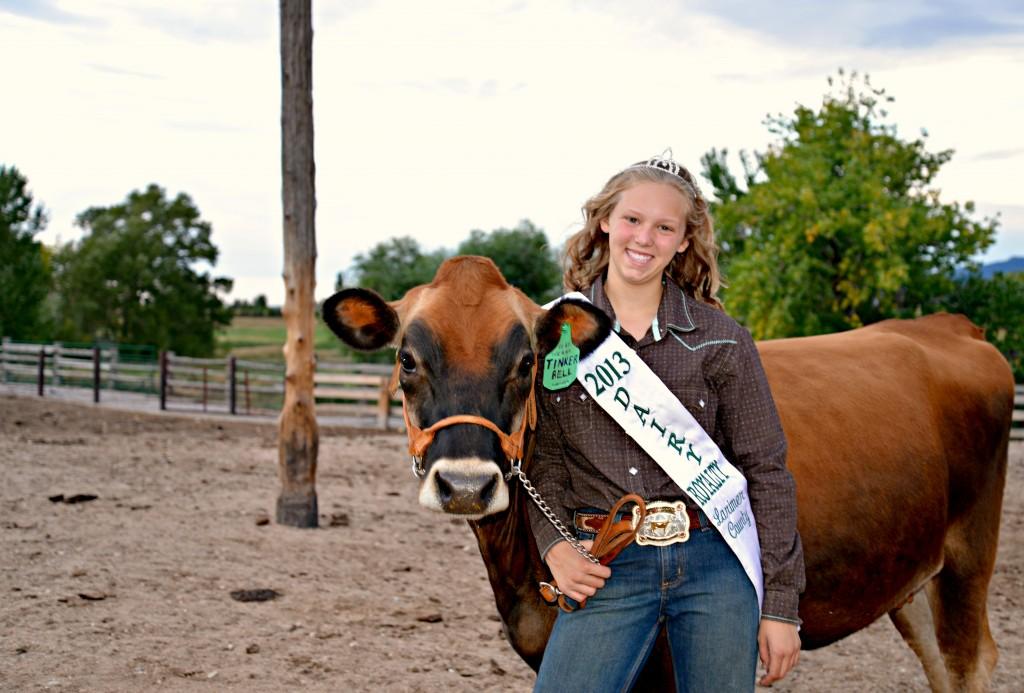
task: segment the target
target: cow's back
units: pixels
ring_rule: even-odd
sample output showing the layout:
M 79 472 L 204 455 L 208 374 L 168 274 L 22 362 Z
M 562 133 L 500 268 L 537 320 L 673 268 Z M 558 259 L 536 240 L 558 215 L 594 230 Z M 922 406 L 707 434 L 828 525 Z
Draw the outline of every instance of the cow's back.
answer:
M 869 327 L 838 334 L 763 342 L 758 345 L 790 447 L 788 463 L 797 481 L 800 531 L 807 559 L 808 588 L 801 602 L 804 644 L 812 647 L 826 644 L 864 626 L 897 606 L 942 567 L 948 527 L 967 509 L 982 501 L 1000 500 L 1005 469 L 998 466 L 1000 448 L 1004 455 L 1013 395 L 1013 380 L 1004 358 L 982 338 L 981 331 L 960 315 L 939 314 L 911 321 L 886 321 Z

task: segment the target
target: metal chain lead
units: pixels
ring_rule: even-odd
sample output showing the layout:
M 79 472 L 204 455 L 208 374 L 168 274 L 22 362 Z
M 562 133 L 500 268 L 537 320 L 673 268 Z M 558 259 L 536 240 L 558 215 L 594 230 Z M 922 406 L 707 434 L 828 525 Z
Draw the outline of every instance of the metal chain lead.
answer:
M 546 503 L 521 469 L 521 459 L 512 463 L 511 474 L 517 476 L 533 501 L 566 541 L 582 556 L 594 564 L 600 564 L 599 560 L 593 555 L 571 534 Z

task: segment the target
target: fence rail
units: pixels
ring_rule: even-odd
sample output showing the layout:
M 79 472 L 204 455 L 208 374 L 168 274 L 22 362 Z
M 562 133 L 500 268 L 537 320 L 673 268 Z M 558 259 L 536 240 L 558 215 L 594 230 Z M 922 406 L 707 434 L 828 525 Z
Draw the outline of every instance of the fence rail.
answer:
M 4 338 L 0 344 L 0 382 L 35 384 L 39 394 L 43 394 L 46 387 L 68 387 L 93 388 L 94 401 L 99 401 L 100 390 L 142 392 L 155 392 L 158 374 L 154 363 L 126 358 L 117 345 L 95 346 L 85 348 L 80 345 L 69 346 L 58 343 L 46 344 L 17 342 Z
M 144 361 L 127 360 L 120 356 L 119 347 L 113 345 L 84 348 L 80 345 L 25 343 L 4 339 L 0 345 L 0 382 L 35 385 L 40 396 L 57 387 L 92 388 L 94 402 L 99 402 L 102 391 L 122 390 L 158 397 L 160 409 L 246 414 L 270 413 L 282 409 L 285 391 L 285 370 L 283 365 L 234 358 L 214 359 L 178 356 L 171 352 L 162 352 Z M 314 377 L 314 395 L 317 413 L 322 416 L 334 415 L 372 420 L 380 428 L 388 428 L 392 413 L 401 400 L 393 399 L 387 389 L 392 367 L 378 364 L 351 364 L 319 362 Z
M 279 411 L 283 405 L 285 373 L 283 365 L 240 359 L 199 359 L 161 352 L 155 361 L 142 349 L 113 345 L 90 347 L 18 342 L 5 338 L 0 343 L 0 382 L 35 385 L 39 395 L 44 395 L 47 387 L 92 388 L 94 402 L 99 402 L 102 391 L 126 391 L 160 397 L 160 409 L 215 411 L 232 414 L 252 414 Z M 378 427 L 387 429 L 393 411 L 402 405 L 388 390 L 392 367 L 386 365 L 318 362 L 314 378 L 314 395 L 317 413 L 323 416 L 344 416 L 374 420 Z M 1016 385 L 1010 438 L 1024 441 L 1024 385 Z

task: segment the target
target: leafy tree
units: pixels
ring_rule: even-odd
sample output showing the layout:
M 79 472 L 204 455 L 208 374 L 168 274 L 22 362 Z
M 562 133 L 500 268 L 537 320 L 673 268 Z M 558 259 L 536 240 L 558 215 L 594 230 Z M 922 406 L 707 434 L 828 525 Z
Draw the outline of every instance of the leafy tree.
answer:
M 61 336 L 76 339 L 105 339 L 133 343 L 147 343 L 193 356 L 213 353 L 216 327 L 230 323 L 231 314 L 220 296 L 231 289 L 231 279 L 214 277 L 199 267 L 215 265 L 219 252 L 211 240 L 211 225 L 203 220 L 189 196 L 183 193 L 168 200 L 163 189 L 152 183 L 145 191 L 132 191 L 123 203 L 107 207 L 91 207 L 76 217 L 76 224 L 86 232 L 79 241 L 63 245 L 54 256 Z
M 44 305 L 51 283 L 51 273 L 48 250 L 32 237 L 46 227 L 47 219 L 44 209 L 34 202 L 32 194 L 27 188 L 27 180 L 16 168 L 0 165 L 0 335 L 18 339 L 41 339 L 46 337 L 48 328 Z
M 999 272 L 987 280 L 978 272 L 957 277 L 954 281 L 954 288 L 951 294 L 935 299 L 933 307 L 966 314 L 974 323 L 986 329 L 986 339 L 1000 350 L 1010 363 L 1017 381 L 1024 382 L 1024 272 L 1008 273 Z
M 416 240 L 410 237 L 391 238 L 391 239 L 377 244 L 365 254 L 357 254 L 354 259 L 353 271 L 355 280 L 353 285 L 372 289 L 378 292 L 385 300 L 395 300 L 400 298 L 410 289 L 421 284 L 428 283 L 433 279 L 437 269 L 447 256 L 443 250 L 425 253 Z
M 766 123 L 778 141 L 752 159 L 745 155 L 742 185 L 729 170 L 725 150 L 711 150 L 702 159 L 704 174 L 712 183 L 718 202 L 712 207 L 730 286 L 726 294 L 727 308 L 760 339 L 838 331 L 894 316 L 910 316 L 939 296 L 949 295 L 954 289 L 954 272 L 960 267 L 976 267 L 971 260 L 992 243 L 997 220 L 972 221 L 973 203 L 940 203 L 938 191 L 930 187 L 941 166 L 952 158 L 952 150 L 930 153 L 925 148 L 926 134 L 909 142 L 898 138 L 895 126 L 884 123 L 884 104 L 894 100 L 853 73 L 847 80 L 841 71 L 842 84 L 825 97 L 818 111 L 799 105 L 791 116 L 768 117 Z
M 457 254 L 486 256 L 493 260 L 509 282 L 520 289 L 536 302 L 543 303 L 561 294 L 561 269 L 544 232 L 527 220 L 523 220 L 513 229 L 500 228 L 487 233 L 480 230 L 473 230 L 470 236 L 457 247 Z

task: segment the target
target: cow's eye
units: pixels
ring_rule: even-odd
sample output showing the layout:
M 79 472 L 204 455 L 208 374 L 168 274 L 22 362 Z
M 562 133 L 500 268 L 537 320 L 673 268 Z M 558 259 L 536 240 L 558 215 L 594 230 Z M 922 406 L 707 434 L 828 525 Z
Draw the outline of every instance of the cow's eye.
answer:
M 410 373 L 414 372 L 416 369 L 416 362 L 413 356 L 408 351 L 400 350 L 398 356 L 401 367 L 405 372 Z
M 524 377 L 530 375 L 534 362 L 534 355 L 531 353 L 527 353 L 523 358 L 519 366 L 519 376 Z

